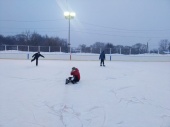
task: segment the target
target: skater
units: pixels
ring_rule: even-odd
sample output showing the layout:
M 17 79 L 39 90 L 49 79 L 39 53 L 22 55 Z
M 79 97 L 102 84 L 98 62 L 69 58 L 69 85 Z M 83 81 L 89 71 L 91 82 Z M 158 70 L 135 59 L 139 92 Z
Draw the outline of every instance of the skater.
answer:
M 32 56 L 33 57 L 34 57 L 31 61 L 32 63 L 35 59 L 36 61 L 36 66 L 38 66 L 38 59 L 40 56 L 44 58 L 46 58 L 42 55 L 41 55 L 39 51 Z
M 105 52 L 103 50 L 102 52 L 99 57 L 99 58 L 101 61 L 100 60 L 100 65 L 101 67 L 103 63 L 103 66 L 105 66 L 104 62 L 105 58 Z
M 68 77 L 70 78 L 66 79 L 66 83 L 67 85 L 70 81 L 73 85 L 74 84 L 76 83 L 79 82 L 80 78 L 80 74 L 78 68 L 74 67 L 73 66 L 71 73 L 70 74 L 74 76 L 72 77 Z

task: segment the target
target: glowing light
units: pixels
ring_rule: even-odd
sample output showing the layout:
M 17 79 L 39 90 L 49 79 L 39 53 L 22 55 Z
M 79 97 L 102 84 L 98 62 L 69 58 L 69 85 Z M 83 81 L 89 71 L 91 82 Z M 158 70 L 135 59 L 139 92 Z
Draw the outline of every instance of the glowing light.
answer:
M 64 15 L 66 19 L 72 19 L 76 16 L 75 12 L 64 12 Z

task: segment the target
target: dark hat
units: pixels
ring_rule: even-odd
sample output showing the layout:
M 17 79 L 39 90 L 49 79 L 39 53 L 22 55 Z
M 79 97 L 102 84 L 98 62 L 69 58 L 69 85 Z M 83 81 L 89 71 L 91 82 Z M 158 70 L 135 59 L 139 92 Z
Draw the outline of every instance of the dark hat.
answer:
M 75 70 L 77 68 L 73 67 L 72 66 L 72 70 Z

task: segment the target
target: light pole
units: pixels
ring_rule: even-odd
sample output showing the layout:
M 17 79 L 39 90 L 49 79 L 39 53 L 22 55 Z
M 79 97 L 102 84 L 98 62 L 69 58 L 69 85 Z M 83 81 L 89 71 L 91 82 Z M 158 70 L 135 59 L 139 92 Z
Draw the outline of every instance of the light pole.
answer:
M 74 18 L 76 16 L 75 12 L 64 12 L 64 15 L 67 20 L 68 18 L 69 24 L 68 37 L 68 45 L 70 48 L 70 61 L 71 59 L 71 49 L 70 36 L 70 20 Z

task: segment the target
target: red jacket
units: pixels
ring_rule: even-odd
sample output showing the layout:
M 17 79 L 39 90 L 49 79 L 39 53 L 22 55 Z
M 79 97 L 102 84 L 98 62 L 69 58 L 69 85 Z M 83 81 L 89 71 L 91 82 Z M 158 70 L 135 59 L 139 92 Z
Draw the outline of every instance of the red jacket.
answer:
M 78 78 L 79 81 L 80 79 L 80 74 L 78 69 L 76 68 L 75 70 L 71 71 L 71 75 L 73 75 L 73 76 Z

